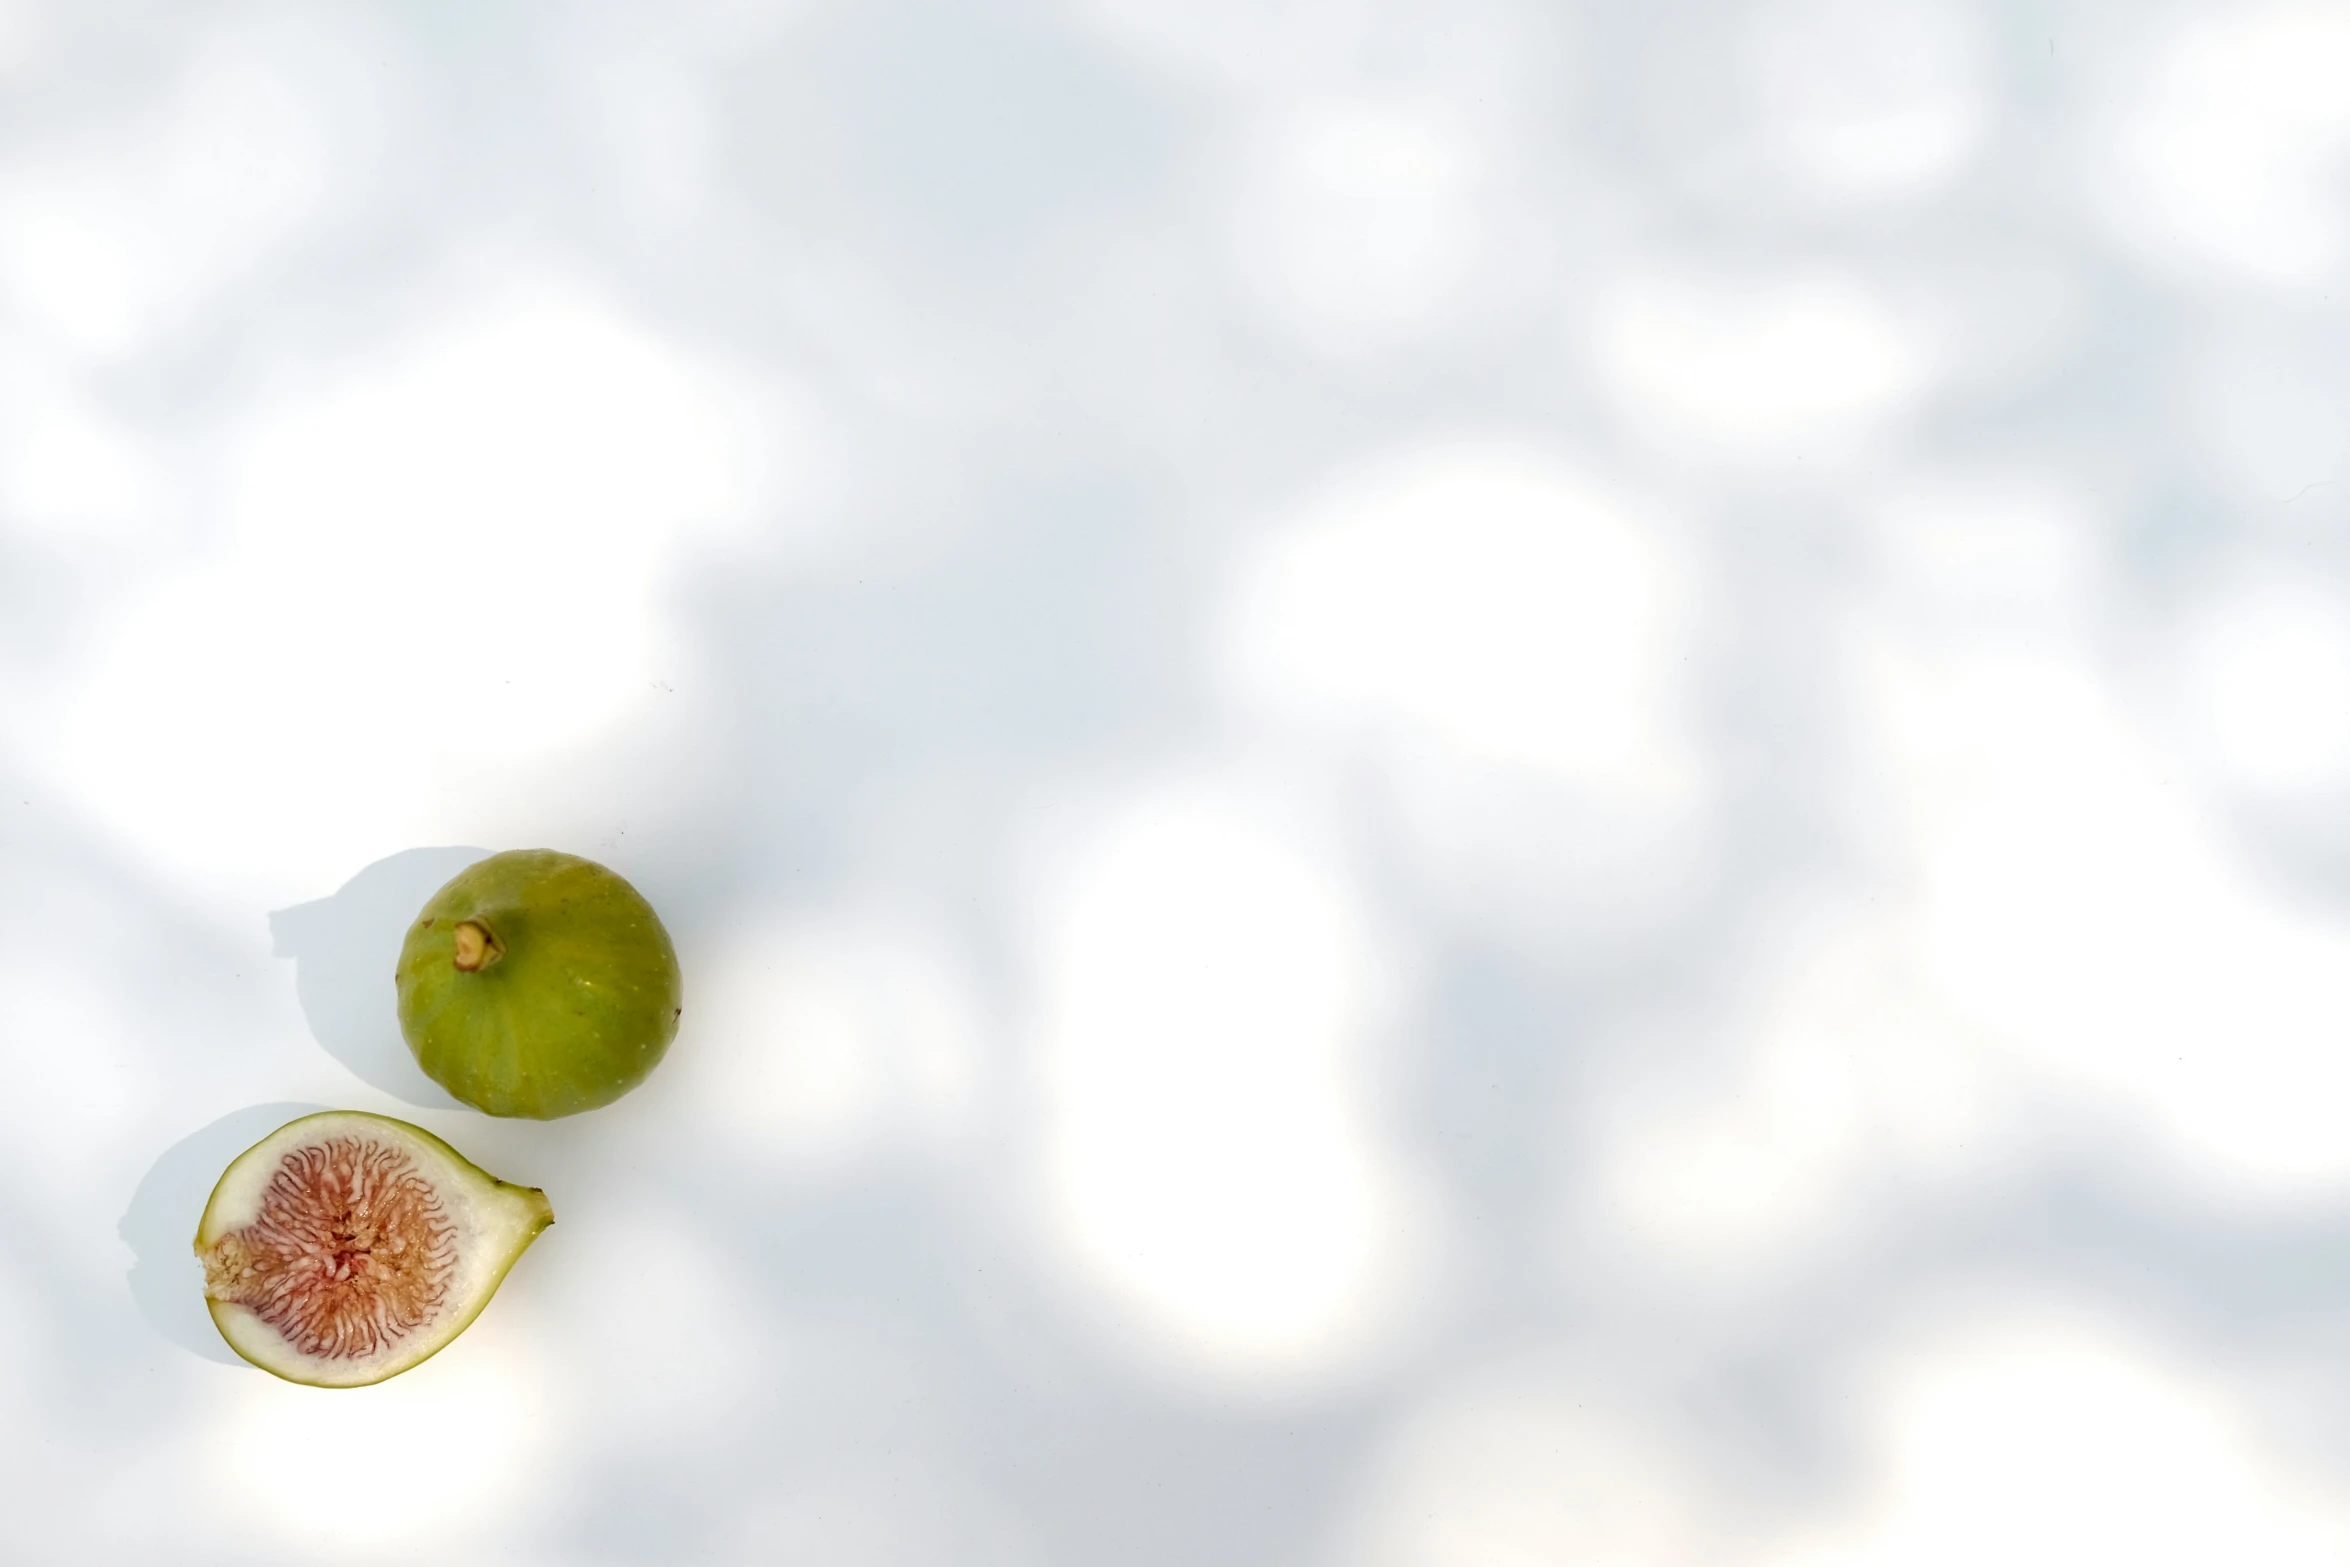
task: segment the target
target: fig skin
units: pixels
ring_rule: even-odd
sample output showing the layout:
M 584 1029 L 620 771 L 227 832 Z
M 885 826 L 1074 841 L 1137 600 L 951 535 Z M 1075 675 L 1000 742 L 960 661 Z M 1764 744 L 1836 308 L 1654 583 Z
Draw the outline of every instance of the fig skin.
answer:
M 244 1360 L 284 1380 L 305 1386 L 338 1388 L 374 1385 L 421 1364 L 452 1342 L 478 1317 L 521 1255 L 555 1219 L 544 1191 L 492 1177 L 443 1140 L 408 1122 L 359 1111 L 322 1111 L 289 1121 L 231 1161 L 208 1199 L 194 1238 L 194 1253 L 206 1269 L 206 1307 L 228 1346 Z M 215 1270 L 235 1271 L 239 1241 L 254 1218 L 261 1192 L 287 1154 L 313 1145 L 351 1139 L 387 1146 L 406 1156 L 413 1171 L 433 1187 L 456 1251 L 450 1284 L 457 1289 L 454 1306 L 377 1354 L 351 1360 L 305 1354 L 252 1308 L 215 1292 Z
M 460 1101 L 494 1116 L 554 1119 L 606 1105 L 638 1085 L 661 1060 L 676 1033 L 682 1005 L 681 977 L 672 941 L 649 904 L 621 876 L 591 861 L 550 849 L 499 852 L 461 872 L 435 894 L 408 928 L 396 974 L 399 1019 L 405 1039 L 425 1073 Z

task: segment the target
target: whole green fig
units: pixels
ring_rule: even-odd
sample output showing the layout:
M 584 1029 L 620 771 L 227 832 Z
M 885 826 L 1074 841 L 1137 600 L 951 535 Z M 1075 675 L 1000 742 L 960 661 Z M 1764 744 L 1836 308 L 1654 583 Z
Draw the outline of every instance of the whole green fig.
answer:
M 674 946 L 651 906 L 623 878 L 595 862 L 547 849 L 498 853 L 464 870 L 433 895 L 408 930 L 396 973 L 401 1030 L 424 1072 L 455 1097 L 491 1115 L 551 1119 L 603 1106 L 640 1084 L 667 1051 L 681 1017 L 681 980 Z

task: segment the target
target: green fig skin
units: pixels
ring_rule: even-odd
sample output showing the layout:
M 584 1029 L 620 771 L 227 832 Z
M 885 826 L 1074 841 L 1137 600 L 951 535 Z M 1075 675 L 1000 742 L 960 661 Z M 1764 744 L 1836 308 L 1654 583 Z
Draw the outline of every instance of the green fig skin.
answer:
M 541 849 L 501 852 L 466 868 L 435 894 L 408 928 L 396 974 L 399 1019 L 405 1039 L 425 1073 L 457 1099 L 493 1116 L 553 1119 L 601 1107 L 636 1087 L 662 1059 L 676 1032 L 682 1008 L 681 976 L 673 943 L 650 905 L 621 876 L 585 858 Z

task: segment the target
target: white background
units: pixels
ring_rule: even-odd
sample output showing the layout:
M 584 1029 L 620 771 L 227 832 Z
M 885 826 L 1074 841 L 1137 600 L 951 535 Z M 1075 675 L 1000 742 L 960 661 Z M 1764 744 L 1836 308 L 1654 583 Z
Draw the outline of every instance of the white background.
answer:
M 4 0 L 0 73 L 0 1555 L 22 1562 L 1498 1567 L 2340 1562 L 2350 1548 L 2350 5 L 1929 1 L 1158 0 L 187 5 Z M 203 1316 L 187 1238 L 219 1168 L 282 1118 L 321 1105 L 406 1114 L 552 1200 L 559 1219 L 453 1349 L 377 1390 L 313 1392 L 235 1364 Z M 480 851 L 541 844 L 607 861 L 655 901 L 682 949 L 689 1002 L 671 1061 L 618 1106 L 553 1125 L 490 1122 L 437 1098 L 398 1043 L 389 971 L 404 918 Z

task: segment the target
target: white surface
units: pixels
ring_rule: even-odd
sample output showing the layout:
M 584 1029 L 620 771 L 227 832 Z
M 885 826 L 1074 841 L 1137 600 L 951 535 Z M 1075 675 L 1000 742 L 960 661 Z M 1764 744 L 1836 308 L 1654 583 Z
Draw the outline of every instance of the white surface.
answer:
M 0 1555 L 23 1562 L 384 1562 L 1727 1567 L 2340 1560 L 2350 1555 L 2350 726 L 2350 6 L 1897 0 L 1638 5 L 1255 3 L 124 6 L 0 2 L 0 1099 Z M 233 1362 L 204 1317 L 187 1240 L 219 1169 L 275 1124 L 319 1105 L 412 1116 L 498 1175 L 545 1186 L 559 1217 L 460 1343 L 412 1375 L 354 1394 L 288 1388 Z M 670 1063 L 618 1106 L 552 1126 L 488 1122 L 435 1095 L 398 1043 L 389 976 L 402 922 L 482 848 L 533 844 L 606 859 L 663 910 L 687 968 L 686 1026 Z

